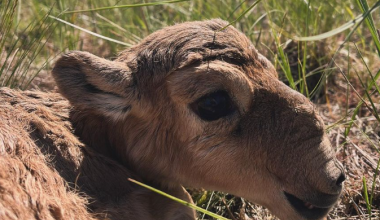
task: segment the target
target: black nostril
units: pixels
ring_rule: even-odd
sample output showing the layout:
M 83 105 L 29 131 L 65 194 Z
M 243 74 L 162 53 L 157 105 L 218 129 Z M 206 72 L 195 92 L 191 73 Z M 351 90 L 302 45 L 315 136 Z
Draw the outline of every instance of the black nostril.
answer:
M 342 172 L 338 179 L 337 178 L 336 184 L 337 186 L 341 186 L 343 182 L 344 182 L 346 178 L 344 173 Z

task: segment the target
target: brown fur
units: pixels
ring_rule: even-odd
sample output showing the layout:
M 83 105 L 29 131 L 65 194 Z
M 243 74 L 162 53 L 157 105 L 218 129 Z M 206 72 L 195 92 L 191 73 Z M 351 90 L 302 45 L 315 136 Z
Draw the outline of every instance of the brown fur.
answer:
M 153 33 L 136 46 L 126 50 L 114 61 L 106 60 L 85 52 L 72 52 L 65 55 L 56 63 L 53 74 L 62 95 L 68 99 L 74 108 L 70 110 L 67 103 L 59 95 L 34 92 L 21 93 L 3 89 L 1 96 L 5 104 L 0 115 L 9 115 L 1 121 L 12 125 L 13 130 L 4 125 L 0 126 L 0 146 L 8 164 L 1 181 L 12 181 L 8 184 L 17 186 L 18 192 L 6 192 L 14 188 L 4 187 L 0 195 L 25 195 L 24 204 L 16 207 L 27 211 L 12 211 L 12 202 L 17 203 L 20 199 L 0 199 L 0 204 L 6 208 L 6 216 L 32 212 L 41 219 L 57 218 L 68 219 L 75 213 L 77 219 L 105 218 L 116 219 L 194 219 L 194 212 L 127 182 L 127 177 L 133 177 L 191 202 L 181 185 L 224 191 L 241 196 L 265 206 L 282 219 L 314 219 L 323 217 L 338 198 L 341 190 L 342 168 L 336 160 L 324 130 L 323 122 L 308 99 L 278 81 L 276 71 L 267 59 L 260 55 L 245 36 L 232 27 L 219 31 L 226 23 L 220 20 L 178 24 Z M 203 121 L 190 107 L 202 97 L 220 90 L 227 92 L 235 108 L 231 114 L 214 121 Z M 285 192 L 324 209 L 321 216 L 301 216 L 290 204 Z M 31 190 L 28 178 L 37 186 Z
M 84 146 L 73 134 L 72 127 L 68 119 L 70 108 L 67 101 L 58 94 L 53 94 L 38 92 L 17 92 L 3 87 L 0 91 L 0 155 L 0 219 L 4 220 L 9 219 L 81 219 L 85 220 L 96 219 L 171 219 L 175 217 L 184 220 L 186 215 L 193 216 L 192 211 L 152 192 L 141 188 L 129 182 L 126 178 L 140 179 L 122 166 L 114 161 L 95 152 L 90 148 Z M 189 198 L 182 188 L 174 188 L 167 192 L 189 201 Z M 170 212 L 158 212 L 165 208 Z

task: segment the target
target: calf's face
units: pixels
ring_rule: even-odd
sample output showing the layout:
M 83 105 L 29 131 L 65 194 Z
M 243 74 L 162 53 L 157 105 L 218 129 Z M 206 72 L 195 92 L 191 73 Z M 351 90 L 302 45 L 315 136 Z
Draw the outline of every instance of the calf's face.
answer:
M 227 24 L 219 19 L 210 21 L 182 23 L 153 33 L 136 46 L 126 50 L 114 61 L 109 61 L 84 52 L 72 52 L 65 55 L 56 63 L 53 73 L 61 92 L 77 110 L 90 117 L 100 115 L 106 118 L 105 123 L 115 125 L 116 130 L 107 135 L 118 146 L 112 146 L 129 167 L 148 180 L 168 185 L 178 184 L 228 192 L 265 206 L 281 219 L 319 219 L 325 216 L 340 196 L 344 174 L 324 131 L 323 122 L 310 101 L 278 80 L 276 71 L 267 59 L 260 55 L 245 36 L 232 27 L 218 31 Z

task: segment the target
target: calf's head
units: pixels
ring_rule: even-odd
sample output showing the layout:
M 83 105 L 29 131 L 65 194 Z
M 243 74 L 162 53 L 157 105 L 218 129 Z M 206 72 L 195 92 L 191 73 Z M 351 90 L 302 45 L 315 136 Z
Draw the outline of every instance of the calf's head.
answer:
M 269 61 L 256 51 L 251 42 L 241 33 L 231 26 L 219 32 L 227 23 L 220 20 L 183 23 L 153 33 L 137 45 L 122 52 L 116 60 L 110 61 L 85 52 L 71 52 L 59 59 L 52 71 L 61 92 L 72 104 L 83 120 L 89 121 L 101 118 L 99 126 L 105 126 L 108 130 L 104 136 L 118 157 L 130 168 L 147 180 L 170 186 L 178 184 L 228 192 L 265 206 L 282 219 L 319 219 L 326 215 L 340 195 L 344 174 L 324 131 L 324 124 L 310 101 L 278 80 L 276 71 Z M 100 134 L 85 134 L 90 143 L 95 143 Z

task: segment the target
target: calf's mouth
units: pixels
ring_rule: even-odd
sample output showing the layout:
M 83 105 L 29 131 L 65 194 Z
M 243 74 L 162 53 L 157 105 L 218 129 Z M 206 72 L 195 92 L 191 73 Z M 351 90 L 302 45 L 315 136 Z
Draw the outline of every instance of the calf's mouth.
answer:
M 305 201 L 289 193 L 285 192 L 284 193 L 284 194 L 292 208 L 303 217 L 306 219 L 311 220 L 317 220 L 322 218 L 328 213 L 331 208 L 335 203 L 339 196 L 340 195 L 329 195 L 329 198 L 324 199 L 317 204 L 314 202 L 309 201 Z

